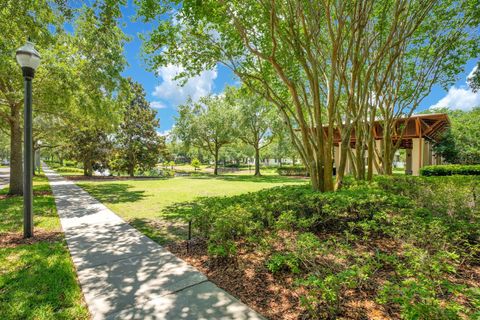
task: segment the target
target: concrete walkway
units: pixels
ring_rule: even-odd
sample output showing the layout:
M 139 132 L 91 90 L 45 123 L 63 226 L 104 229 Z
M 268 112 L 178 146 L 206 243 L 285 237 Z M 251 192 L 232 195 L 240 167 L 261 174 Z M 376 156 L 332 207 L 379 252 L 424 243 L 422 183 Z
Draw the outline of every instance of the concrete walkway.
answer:
M 66 239 L 88 307 L 93 319 L 246 319 L 263 319 L 259 315 L 239 301 L 206 279 L 204 275 L 139 232 L 72 182 L 67 180 L 45 167 L 44 170 L 50 182 Z
M 6 168 L 0 168 L 0 189 L 2 189 L 8 185 L 9 183 L 9 173 L 10 171 L 8 167 Z

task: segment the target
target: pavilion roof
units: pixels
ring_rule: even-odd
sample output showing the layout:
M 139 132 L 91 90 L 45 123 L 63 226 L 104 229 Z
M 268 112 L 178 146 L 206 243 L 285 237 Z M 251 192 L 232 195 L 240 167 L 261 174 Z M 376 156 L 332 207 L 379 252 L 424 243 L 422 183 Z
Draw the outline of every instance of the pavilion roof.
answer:
M 441 139 L 441 135 L 450 125 L 450 121 L 447 114 L 443 113 L 437 113 L 433 114 L 423 114 L 413 115 L 407 118 L 403 118 L 397 119 L 393 127 L 392 140 L 402 139 L 401 146 L 404 148 L 411 148 L 412 138 L 425 138 L 432 141 L 438 141 Z M 375 139 L 379 140 L 383 139 L 383 120 L 376 120 L 374 127 Z M 341 141 L 339 129 L 336 129 L 334 135 L 334 142 L 336 145 Z M 355 131 L 352 129 L 350 142 L 353 146 L 356 141 Z M 407 126 L 403 135 L 401 135 L 403 126 Z M 324 127 L 325 131 L 328 127 Z

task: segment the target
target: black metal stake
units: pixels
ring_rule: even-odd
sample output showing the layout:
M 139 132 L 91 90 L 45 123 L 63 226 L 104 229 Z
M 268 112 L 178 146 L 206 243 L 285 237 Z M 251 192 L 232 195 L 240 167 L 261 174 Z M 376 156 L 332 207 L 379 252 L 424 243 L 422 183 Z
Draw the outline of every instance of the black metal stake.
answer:
M 191 220 L 189 220 L 188 223 L 188 233 L 187 248 L 187 253 L 191 252 L 190 251 L 190 247 L 191 233 Z

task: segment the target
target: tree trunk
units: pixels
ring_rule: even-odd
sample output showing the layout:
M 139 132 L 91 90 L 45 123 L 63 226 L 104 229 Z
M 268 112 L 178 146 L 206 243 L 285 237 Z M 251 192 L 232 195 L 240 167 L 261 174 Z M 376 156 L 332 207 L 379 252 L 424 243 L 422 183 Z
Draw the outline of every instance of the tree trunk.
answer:
M 373 165 L 375 153 L 373 148 L 375 148 L 375 144 L 374 146 L 375 141 L 372 136 L 371 138 L 370 136 L 368 143 L 368 159 L 367 157 L 368 166 L 367 179 L 368 181 L 372 181 L 373 179 Z
M 92 162 L 88 160 L 86 161 L 84 161 L 84 176 L 89 176 L 90 178 L 93 174 Z
M 23 195 L 23 178 L 22 155 L 22 129 L 20 123 L 20 109 L 16 106 L 12 106 L 11 111 L 10 131 L 11 133 L 10 158 L 10 170 L 9 193 L 11 195 Z
M 391 137 L 390 130 L 385 130 L 383 145 L 384 147 L 382 157 L 383 173 L 386 175 L 392 175 L 393 173 L 392 166 L 393 158 L 392 151 L 393 149 Z
M 134 177 L 134 167 L 133 165 L 129 165 L 128 169 L 128 173 L 130 177 Z
M 257 147 L 255 147 L 255 171 L 254 175 L 257 176 L 261 176 L 260 169 L 260 150 L 257 145 Z
M 344 176 L 345 176 L 345 170 L 348 157 L 348 151 L 350 147 L 350 130 L 348 130 L 346 135 L 342 139 L 339 147 L 340 155 L 340 161 L 339 166 L 336 170 L 336 179 L 335 190 L 338 190 L 342 188 Z
M 218 175 L 218 148 L 215 148 L 214 159 L 214 175 Z
M 35 176 L 36 174 L 36 168 L 37 170 L 36 163 L 35 155 L 36 151 L 35 148 L 33 148 L 32 153 L 32 175 Z

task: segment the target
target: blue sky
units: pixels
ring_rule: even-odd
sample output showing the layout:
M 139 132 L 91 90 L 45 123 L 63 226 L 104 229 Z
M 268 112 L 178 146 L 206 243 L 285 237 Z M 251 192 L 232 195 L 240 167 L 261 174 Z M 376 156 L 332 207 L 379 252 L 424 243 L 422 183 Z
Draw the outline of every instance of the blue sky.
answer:
M 178 86 L 172 79 L 179 70 L 178 66 L 169 66 L 160 69 L 158 78 L 154 73 L 149 71 L 142 56 L 141 49 L 141 41 L 137 35 L 149 31 L 151 26 L 133 20 L 135 13 L 135 8 L 129 0 L 129 5 L 123 8 L 123 14 L 124 32 L 131 37 L 131 41 L 125 45 L 125 53 L 129 65 L 124 72 L 124 76 L 129 76 L 143 85 L 147 94 L 147 99 L 151 102 L 151 106 L 157 110 L 160 121 L 160 132 L 168 132 L 174 123 L 174 117 L 176 113 L 176 106 L 186 100 L 190 95 L 195 98 L 212 93 L 219 93 L 223 91 L 226 85 L 232 85 L 238 82 L 232 73 L 224 67 L 218 65 L 216 70 L 203 72 L 200 76 L 193 78 L 183 87 Z M 469 90 L 465 80 L 476 65 L 476 60 L 471 60 L 466 64 L 462 73 L 458 75 L 456 83 L 446 91 L 439 86 L 435 86 L 430 94 L 423 101 L 418 110 L 419 111 L 435 106 L 440 107 L 449 107 L 453 109 L 470 109 L 474 106 L 480 105 L 480 93 L 475 94 Z

